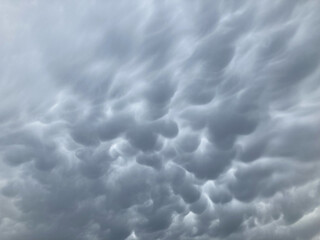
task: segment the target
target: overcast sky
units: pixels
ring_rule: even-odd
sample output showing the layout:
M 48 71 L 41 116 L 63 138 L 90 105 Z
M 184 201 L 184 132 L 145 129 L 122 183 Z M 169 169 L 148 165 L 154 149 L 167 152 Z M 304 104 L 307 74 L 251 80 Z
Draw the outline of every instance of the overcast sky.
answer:
M 320 240 L 320 1 L 316 0 L 117 0 L 0 0 L 0 240 L 266 240 Z

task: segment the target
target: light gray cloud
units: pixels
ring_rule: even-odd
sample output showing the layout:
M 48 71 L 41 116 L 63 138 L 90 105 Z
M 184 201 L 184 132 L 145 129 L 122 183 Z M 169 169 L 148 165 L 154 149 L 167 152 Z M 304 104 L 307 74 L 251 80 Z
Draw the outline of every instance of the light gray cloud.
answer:
M 320 92 L 319 5 L 318 1 L 282 0 L 277 2 L 245 0 L 211 1 L 83 1 L 16 1 L 2 0 L 0 10 L 0 97 L 0 240 L 32 240 L 36 239 L 73 240 L 109 239 L 124 240 L 174 239 L 189 240 L 225 239 L 229 240 L 252 239 L 306 239 L 315 240 L 319 238 L 320 152 L 319 106 Z

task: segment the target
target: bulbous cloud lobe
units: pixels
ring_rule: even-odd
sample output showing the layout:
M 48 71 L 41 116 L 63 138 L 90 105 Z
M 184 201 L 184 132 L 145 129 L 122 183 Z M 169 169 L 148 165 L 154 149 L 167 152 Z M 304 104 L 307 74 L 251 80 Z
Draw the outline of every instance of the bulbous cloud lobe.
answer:
M 320 108 L 320 47 L 320 1 L 283 0 L 271 2 L 266 0 L 167 1 L 83 1 L 42 1 L 2 0 L 0 10 L 0 97 L 0 240 L 100 240 L 105 239 L 126 240 L 173 239 L 190 240 L 224 239 L 228 240 L 253 239 L 270 240 L 319 239 L 320 205 Z

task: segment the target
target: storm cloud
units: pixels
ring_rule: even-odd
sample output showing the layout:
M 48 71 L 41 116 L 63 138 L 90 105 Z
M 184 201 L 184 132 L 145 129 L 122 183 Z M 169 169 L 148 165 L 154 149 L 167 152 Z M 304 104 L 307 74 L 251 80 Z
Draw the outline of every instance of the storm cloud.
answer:
M 188 1 L 176 0 L 154 1 L 141 0 L 133 1 L 121 0 L 101 1 L 71 0 L 44 1 L 0 0 L 0 240 L 126 240 L 175 239 L 278 240 L 320 239 L 320 14 L 320 2 L 315 0 L 290 0 L 270 1 L 240 0 Z

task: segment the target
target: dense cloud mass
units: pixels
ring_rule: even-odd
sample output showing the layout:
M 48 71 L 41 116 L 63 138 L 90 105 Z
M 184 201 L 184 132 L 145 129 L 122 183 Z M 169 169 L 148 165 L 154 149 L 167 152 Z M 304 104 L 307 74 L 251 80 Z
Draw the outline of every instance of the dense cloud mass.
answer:
M 0 240 L 151 240 L 207 240 L 211 239 L 240 240 L 320 240 L 320 30 L 320 1 L 312 0 L 205 0 L 201 1 L 181 0 L 147 1 L 113 0 L 109 1 L 91 0 L 24 1 L 0 0 Z

